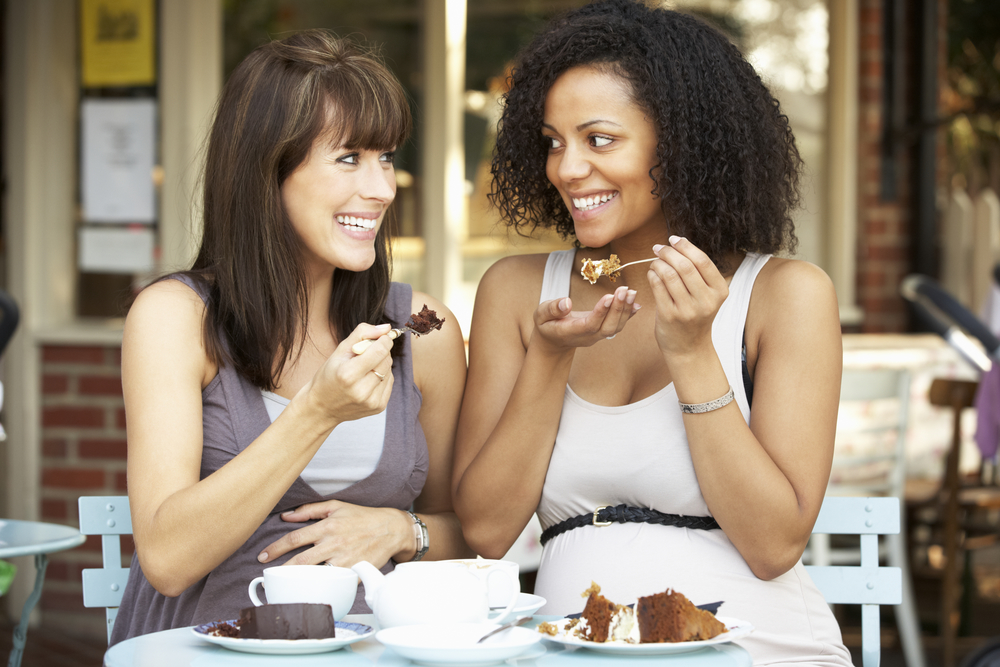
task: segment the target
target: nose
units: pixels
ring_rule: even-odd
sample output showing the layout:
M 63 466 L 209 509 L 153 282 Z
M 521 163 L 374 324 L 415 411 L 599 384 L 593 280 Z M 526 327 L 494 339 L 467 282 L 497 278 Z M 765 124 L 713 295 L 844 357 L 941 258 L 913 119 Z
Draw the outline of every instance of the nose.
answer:
M 571 141 L 557 157 L 558 163 L 556 172 L 561 181 L 567 182 L 577 180 L 584 178 L 590 174 L 592 166 L 585 152 Z
M 363 171 L 360 193 L 363 198 L 388 203 L 394 199 L 396 192 L 395 174 L 393 168 L 386 168 L 382 162 L 375 160 L 369 163 Z

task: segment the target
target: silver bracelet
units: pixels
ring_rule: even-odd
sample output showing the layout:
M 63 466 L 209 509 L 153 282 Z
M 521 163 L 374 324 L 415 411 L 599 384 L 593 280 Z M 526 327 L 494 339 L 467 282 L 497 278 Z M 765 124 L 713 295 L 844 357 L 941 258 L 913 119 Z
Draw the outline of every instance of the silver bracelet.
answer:
M 429 536 L 427 527 L 421 519 L 414 513 L 407 510 L 407 512 L 413 521 L 414 533 L 416 544 L 416 551 L 412 561 L 417 561 L 421 560 L 429 549 Z
M 682 413 L 691 414 L 705 413 L 719 409 L 727 405 L 734 400 L 734 391 L 731 386 L 728 393 L 718 399 L 702 403 L 690 404 L 679 402 Z

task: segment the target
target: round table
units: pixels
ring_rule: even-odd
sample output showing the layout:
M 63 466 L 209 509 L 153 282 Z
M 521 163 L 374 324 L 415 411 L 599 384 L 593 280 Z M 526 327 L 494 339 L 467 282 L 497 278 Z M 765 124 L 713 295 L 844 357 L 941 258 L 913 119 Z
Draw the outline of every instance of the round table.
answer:
M 382 646 L 373 636 L 336 651 L 309 655 L 259 655 L 235 652 L 196 637 L 190 628 L 180 628 L 140 636 L 116 644 L 105 653 L 104 667 L 256 667 L 286 665 L 298 667 L 368 667 L 375 665 L 383 667 L 401 667 L 415 664 Z M 542 641 L 522 658 L 511 659 L 501 664 L 522 667 L 571 667 L 577 665 L 604 667 L 619 665 L 630 667 L 655 664 L 670 667 L 750 667 L 752 661 L 749 652 L 734 643 L 715 645 L 694 652 L 651 656 L 621 656 L 599 653 L 583 649 L 567 650 L 558 644 Z M 378 627 L 373 615 L 349 615 L 342 620 Z M 558 620 L 558 616 L 537 616 L 524 627 L 533 627 L 545 620 Z
M 14 631 L 12 648 L 8 662 L 8 667 L 19 667 L 23 653 L 29 617 L 32 610 L 40 597 L 48 561 L 47 554 L 71 549 L 83 543 L 87 538 L 76 529 L 62 525 L 30 521 L 0 519 L 0 559 L 33 555 L 36 569 L 36 576 L 34 586 L 24 605 L 19 622 Z

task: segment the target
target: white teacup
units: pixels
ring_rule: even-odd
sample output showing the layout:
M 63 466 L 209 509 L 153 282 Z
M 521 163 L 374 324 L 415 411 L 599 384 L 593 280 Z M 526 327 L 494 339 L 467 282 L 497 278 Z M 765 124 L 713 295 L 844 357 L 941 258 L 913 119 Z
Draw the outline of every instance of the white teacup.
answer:
M 257 584 L 263 583 L 268 604 L 308 603 L 329 604 L 332 608 L 334 619 L 339 620 L 349 612 L 355 599 L 359 580 L 357 574 L 349 568 L 321 565 L 286 565 L 264 568 L 263 576 L 253 579 L 248 588 L 249 596 L 254 605 L 259 606 L 264 604 L 257 595 Z
M 519 565 L 516 561 L 480 559 L 457 559 L 445 562 L 463 563 L 473 573 L 487 586 L 490 608 L 501 608 L 506 607 L 512 598 L 520 593 L 519 576 Z M 511 576 L 510 578 L 501 576 L 489 576 L 499 570 L 507 571 Z

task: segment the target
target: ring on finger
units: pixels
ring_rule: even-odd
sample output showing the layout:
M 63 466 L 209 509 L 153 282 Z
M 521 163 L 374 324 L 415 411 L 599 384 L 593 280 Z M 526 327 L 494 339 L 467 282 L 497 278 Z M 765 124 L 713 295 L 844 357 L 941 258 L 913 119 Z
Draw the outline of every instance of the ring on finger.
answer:
M 373 368 L 371 372 L 375 374 L 380 380 L 381 381 L 385 379 L 385 375 L 384 375 L 375 370 Z
M 614 339 L 617 334 L 614 334 L 605 338 L 608 340 L 610 340 Z

